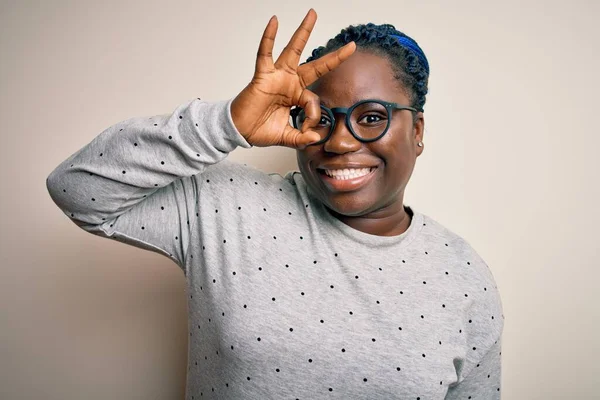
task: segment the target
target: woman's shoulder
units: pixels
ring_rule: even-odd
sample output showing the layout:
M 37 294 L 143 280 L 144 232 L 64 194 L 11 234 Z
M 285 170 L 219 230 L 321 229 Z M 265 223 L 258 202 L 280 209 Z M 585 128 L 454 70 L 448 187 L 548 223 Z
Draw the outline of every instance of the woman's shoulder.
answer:
M 485 292 L 491 289 L 497 289 L 496 281 L 490 265 L 474 247 L 471 240 L 459 234 L 428 215 L 423 215 L 423 231 L 425 241 L 439 246 L 445 250 L 446 254 L 452 258 L 452 262 L 463 272 L 465 282 L 470 283 L 476 290 Z
M 466 294 L 485 308 L 494 309 L 497 315 L 502 315 L 502 303 L 496 280 L 490 265 L 475 248 L 469 240 L 428 215 L 423 215 L 423 227 L 422 232 L 424 240 L 424 245 L 434 247 L 445 254 L 446 262 L 450 263 Z
M 474 268 L 477 267 L 485 267 L 484 270 L 489 270 L 489 266 L 472 244 L 471 240 L 465 237 L 428 215 L 423 214 L 423 228 L 422 232 L 426 241 L 433 243 L 438 243 L 445 248 L 458 259 L 464 260 L 465 266 Z
M 484 261 L 474 248 L 469 240 L 453 229 L 450 228 L 427 214 L 421 213 L 423 222 L 423 227 L 422 232 L 425 237 L 426 241 L 441 243 L 445 247 L 451 249 L 458 254 L 465 256 L 469 256 L 480 261 Z

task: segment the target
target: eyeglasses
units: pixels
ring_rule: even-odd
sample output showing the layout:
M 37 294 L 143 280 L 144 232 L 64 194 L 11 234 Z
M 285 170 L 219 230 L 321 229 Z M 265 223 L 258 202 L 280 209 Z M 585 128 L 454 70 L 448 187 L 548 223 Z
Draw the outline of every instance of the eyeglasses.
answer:
M 320 121 L 312 130 L 320 134 L 321 138 L 318 142 L 313 143 L 310 145 L 316 145 L 324 143 L 328 140 L 335 128 L 336 122 L 334 114 L 344 114 L 346 126 L 355 138 L 362 142 L 373 142 L 383 137 L 390 127 L 393 110 L 409 110 L 413 112 L 419 112 L 416 108 L 383 101 L 374 99 L 360 100 L 349 108 L 343 108 L 339 107 L 330 109 L 322 105 L 320 106 L 321 110 Z M 306 118 L 305 110 L 300 107 L 296 107 L 289 110 L 293 125 L 297 129 L 301 129 L 302 125 Z

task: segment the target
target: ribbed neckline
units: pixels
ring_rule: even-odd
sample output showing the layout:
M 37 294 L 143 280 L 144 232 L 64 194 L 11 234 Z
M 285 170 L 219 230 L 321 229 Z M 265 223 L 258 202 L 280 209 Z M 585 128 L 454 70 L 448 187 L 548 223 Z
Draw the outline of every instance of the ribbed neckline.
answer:
M 335 229 L 350 240 L 373 247 L 389 247 L 387 246 L 403 247 L 407 246 L 416 236 L 422 227 L 423 221 L 423 216 L 408 206 L 404 207 L 410 209 L 413 214 L 411 222 L 407 230 L 400 235 L 390 236 L 382 236 L 366 233 L 353 228 L 336 218 L 328 212 L 324 205 L 320 202 L 319 214 Z
M 398 247 L 406 247 L 418 235 L 422 228 L 424 219 L 423 214 L 415 211 L 411 206 L 403 205 L 408 212 L 413 214 L 411 222 L 406 231 L 399 235 L 391 236 L 382 236 L 369 234 L 353 228 L 338 219 L 331 214 L 323 203 L 313 194 L 300 173 L 298 172 L 294 174 L 296 179 L 303 187 L 313 204 L 313 211 L 317 214 L 325 221 L 331 229 L 336 231 L 342 236 L 354 242 L 373 247 L 387 247 L 391 246 Z

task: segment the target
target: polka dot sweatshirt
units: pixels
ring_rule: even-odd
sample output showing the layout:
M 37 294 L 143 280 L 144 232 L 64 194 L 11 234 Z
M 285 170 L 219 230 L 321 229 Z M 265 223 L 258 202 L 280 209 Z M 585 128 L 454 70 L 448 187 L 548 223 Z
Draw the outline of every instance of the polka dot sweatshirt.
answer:
M 404 399 L 421 400 L 446 399 L 501 399 L 501 337 L 504 319 L 500 295 L 490 268 L 464 239 L 412 207 L 404 206 L 412 219 L 408 230 L 398 236 L 384 237 L 362 233 L 334 218 L 314 196 L 297 170 L 281 176 L 225 159 L 236 147 L 251 148 L 232 123 L 229 100 L 210 103 L 196 98 L 178 106 L 172 114 L 132 118 L 109 127 L 51 171 L 46 183 L 51 198 L 70 219 L 87 232 L 162 254 L 177 264 L 186 278 L 189 307 L 188 367 L 186 399 Z

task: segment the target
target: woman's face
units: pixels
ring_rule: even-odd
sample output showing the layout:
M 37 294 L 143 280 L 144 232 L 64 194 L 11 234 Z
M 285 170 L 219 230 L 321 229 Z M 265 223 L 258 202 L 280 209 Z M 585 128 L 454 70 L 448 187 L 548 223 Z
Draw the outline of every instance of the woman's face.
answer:
M 354 138 L 344 123 L 344 115 L 337 113 L 335 128 L 328 141 L 322 144 L 309 146 L 305 149 L 297 151 L 298 166 L 307 184 L 315 195 L 330 209 L 339 214 L 350 217 L 365 216 L 384 217 L 403 212 L 403 203 L 404 191 L 412 173 L 416 159 L 424 150 L 416 144 L 422 140 L 424 122 L 422 113 L 418 113 L 418 120 L 413 125 L 413 113 L 407 110 L 395 110 L 392 114 L 390 127 L 386 134 L 375 142 L 363 143 Z M 394 78 L 393 71 L 388 60 L 372 53 L 357 50 L 353 55 L 336 69 L 323 76 L 308 88 L 318 95 L 322 104 L 328 108 L 341 107 L 349 107 L 362 99 L 376 99 L 410 106 L 409 99 L 400 82 Z M 366 176 L 341 182 L 327 176 L 322 169 L 340 169 L 354 167 L 377 167 Z

